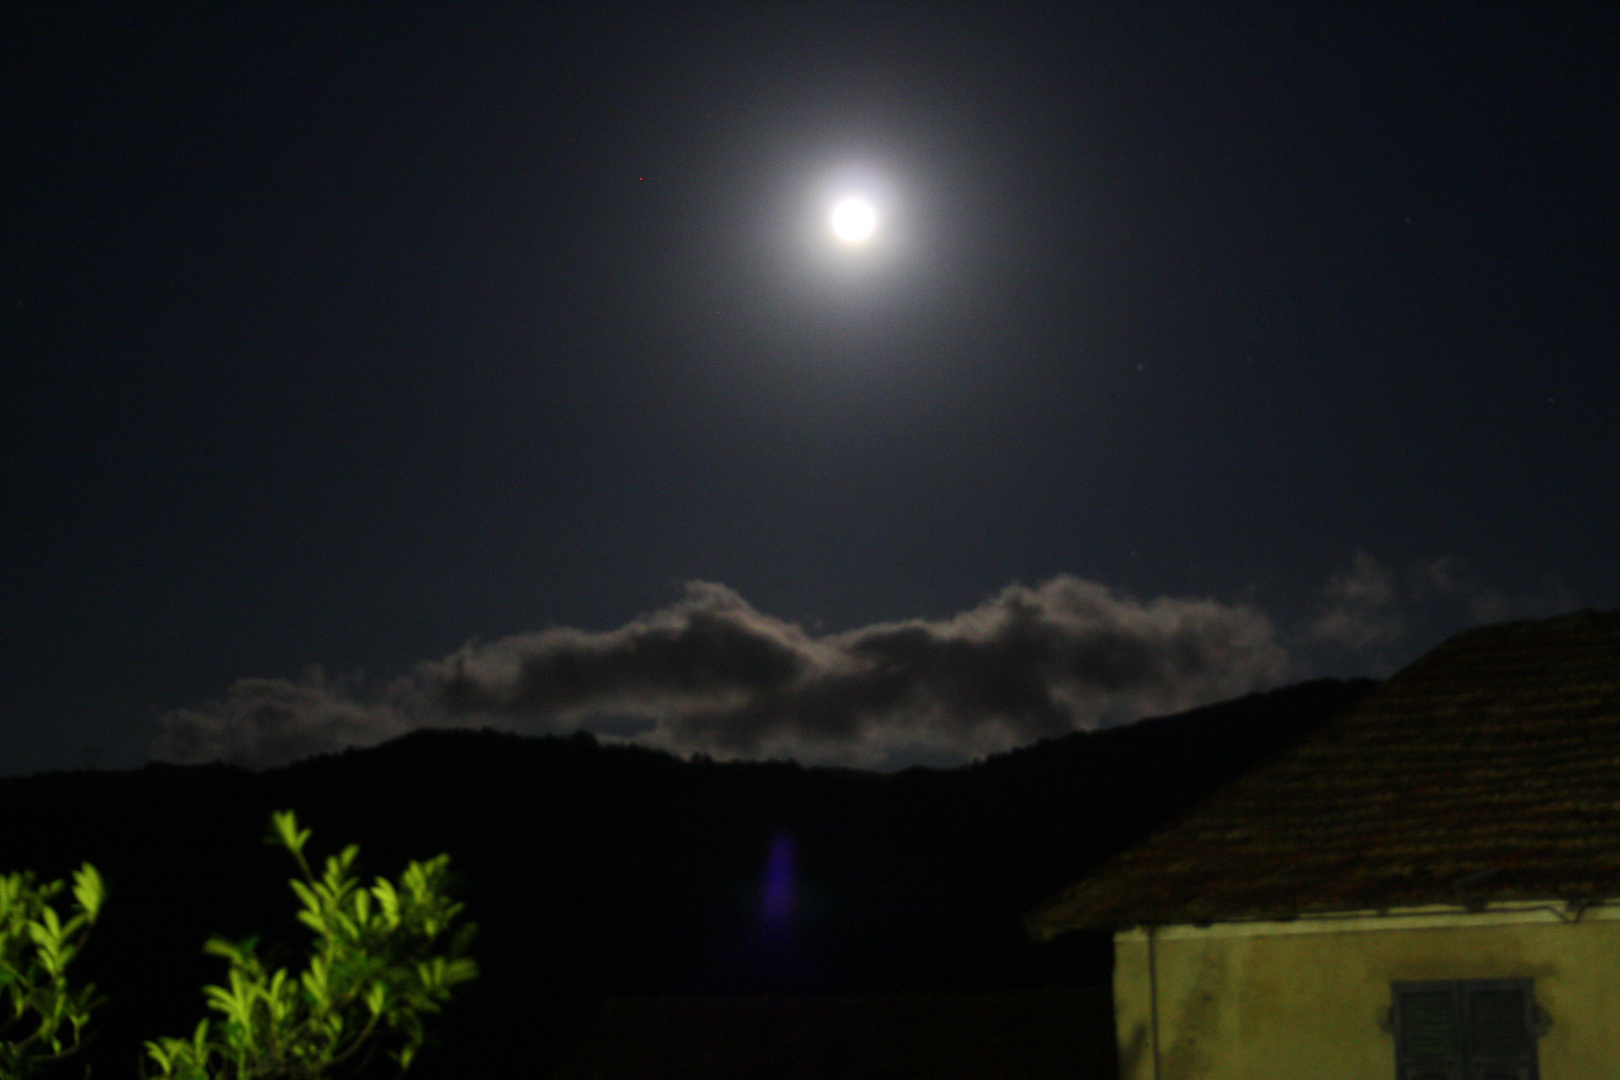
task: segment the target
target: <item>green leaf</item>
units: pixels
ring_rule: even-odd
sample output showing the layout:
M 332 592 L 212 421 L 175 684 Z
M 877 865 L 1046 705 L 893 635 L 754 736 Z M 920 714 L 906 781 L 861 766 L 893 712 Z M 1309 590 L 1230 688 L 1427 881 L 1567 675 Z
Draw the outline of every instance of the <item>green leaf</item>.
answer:
M 278 842 L 297 858 L 302 858 L 303 848 L 311 834 L 309 830 L 298 831 L 295 813 L 291 810 L 272 813 L 272 836 L 270 842 L 274 843 Z
M 371 890 L 378 902 L 381 916 L 385 929 L 391 930 L 398 926 L 400 919 L 400 911 L 399 896 L 392 883 L 380 876 Z
M 323 906 L 321 901 L 308 885 L 296 878 L 289 880 L 289 884 L 296 895 L 309 911 L 319 912 Z
M 95 923 L 106 897 L 105 885 L 99 873 L 92 864 L 85 862 L 74 876 L 73 894 L 80 908 L 88 922 Z
M 354 912 L 354 922 L 362 931 L 367 928 L 371 920 L 371 892 L 364 890 L 358 890 L 353 896 Z

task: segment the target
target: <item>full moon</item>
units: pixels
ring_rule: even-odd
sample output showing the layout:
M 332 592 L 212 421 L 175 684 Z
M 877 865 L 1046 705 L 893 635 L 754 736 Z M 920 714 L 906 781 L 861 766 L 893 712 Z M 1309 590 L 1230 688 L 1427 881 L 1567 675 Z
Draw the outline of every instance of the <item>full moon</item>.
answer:
M 858 198 L 847 198 L 838 202 L 832 209 L 830 220 L 832 230 L 838 238 L 848 243 L 856 243 L 866 240 L 874 232 L 877 222 L 877 215 L 870 203 Z

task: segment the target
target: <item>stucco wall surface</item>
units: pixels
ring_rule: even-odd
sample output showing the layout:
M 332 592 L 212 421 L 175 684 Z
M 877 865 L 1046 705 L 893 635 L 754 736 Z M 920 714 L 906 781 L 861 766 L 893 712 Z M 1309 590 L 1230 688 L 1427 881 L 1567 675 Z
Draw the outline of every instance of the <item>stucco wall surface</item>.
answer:
M 1541 1080 L 1612 1080 L 1620 1074 L 1620 1026 L 1613 1017 L 1620 1004 L 1620 922 L 1607 910 L 1575 921 L 1572 914 L 1546 910 L 1503 915 L 1461 913 L 1399 919 L 1381 918 L 1158 928 L 1150 943 L 1147 931 L 1136 929 L 1116 934 L 1115 1005 L 1123 1080 L 1394 1080 L 1395 1040 L 1379 1023 L 1391 1004 L 1390 983 L 1397 980 L 1533 978 L 1536 1001 L 1551 1016 L 1551 1028 L 1537 1041 Z M 1154 1051 L 1154 996 L 1157 1004 L 1157 1055 Z

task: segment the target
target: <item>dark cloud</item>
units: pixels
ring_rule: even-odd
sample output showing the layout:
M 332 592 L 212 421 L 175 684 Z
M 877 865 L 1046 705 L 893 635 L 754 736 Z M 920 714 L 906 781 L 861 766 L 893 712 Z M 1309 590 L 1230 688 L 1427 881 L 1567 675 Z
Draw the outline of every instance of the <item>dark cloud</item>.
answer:
M 1580 604 L 1573 592 L 1555 578 L 1544 578 L 1534 591 L 1511 595 L 1481 583 L 1470 573 L 1458 558 L 1444 557 L 1421 562 L 1406 574 L 1408 590 L 1417 602 L 1441 601 L 1460 606 L 1471 624 L 1484 624 L 1524 618 L 1544 618 L 1574 609 Z
M 1313 641 L 1360 651 L 1396 641 L 1404 634 L 1405 626 L 1399 610 L 1395 576 L 1386 566 L 1365 552 L 1356 552 L 1349 571 L 1333 576 L 1323 591 L 1323 608 L 1308 629 Z
M 377 694 L 366 694 L 353 683 L 329 680 L 318 667 L 299 680 L 252 678 L 235 681 L 224 698 L 196 708 L 176 710 L 160 718 L 162 732 L 153 744 L 153 758 L 178 763 L 198 763 L 218 760 L 257 767 L 271 766 L 351 746 L 366 746 L 390 739 L 417 726 L 409 718 L 420 710 L 411 707 L 417 688 L 407 679 Z
M 1071 731 L 1191 708 L 1335 666 L 1357 674 L 1385 674 L 1463 625 L 1568 611 L 1575 599 L 1554 582 L 1534 595 L 1512 597 L 1478 583 L 1455 558 L 1432 559 L 1397 573 L 1366 552 L 1357 552 L 1346 570 L 1329 578 L 1315 613 L 1287 635 L 1254 607 L 1190 598 L 1138 599 L 1066 574 L 1032 588 L 1015 584 L 953 618 L 880 623 L 839 634 L 818 634 L 760 612 L 723 585 L 694 581 L 680 601 L 607 632 L 554 628 L 464 647 L 379 690 L 327 678 L 316 669 L 300 680 L 244 679 L 221 700 L 164 715 L 153 756 L 178 763 L 222 760 L 261 768 L 352 745 L 364 747 L 422 726 L 493 726 L 534 733 L 585 730 L 676 752 L 726 758 L 789 758 L 881 768 L 918 760 L 959 761 Z
M 243 680 L 222 701 L 165 715 L 153 755 L 171 761 L 223 760 L 264 767 L 344 746 L 373 744 L 418 726 L 499 726 L 533 732 L 570 730 L 606 716 L 624 728 L 644 727 L 634 740 L 680 753 L 753 758 L 774 756 L 884 768 L 915 755 L 963 759 L 1071 731 L 1219 701 L 1283 680 L 1290 661 L 1267 617 L 1252 608 L 1204 599 L 1161 598 L 1147 603 L 1073 576 L 1059 576 L 1035 588 L 1012 585 L 974 608 L 947 619 L 884 623 L 821 637 L 756 610 L 733 591 L 713 583 L 692 583 L 679 602 L 604 633 L 557 627 L 464 648 L 379 692 L 365 696 L 315 675 L 303 681 Z
M 703 750 L 741 756 L 778 755 L 882 766 L 907 749 L 972 756 L 1075 730 L 1229 697 L 1282 678 L 1288 663 L 1267 618 L 1250 609 L 1203 600 L 1157 600 L 1147 605 L 1089 582 L 1064 575 L 1033 589 L 1013 585 L 974 609 L 949 619 L 881 624 L 816 640 L 796 680 L 749 694 L 731 708 L 697 710 L 672 717 L 649 740 L 678 751 Z
M 1485 585 L 1468 572 L 1462 560 L 1449 556 L 1419 561 L 1399 573 L 1364 551 L 1357 551 L 1346 571 L 1332 576 L 1322 591 L 1320 604 L 1290 651 L 1308 668 L 1332 667 L 1331 654 L 1353 657 L 1356 673 L 1385 676 L 1446 636 L 1466 626 L 1553 615 L 1579 606 L 1575 596 L 1557 580 L 1545 580 L 1533 591 L 1511 594 Z

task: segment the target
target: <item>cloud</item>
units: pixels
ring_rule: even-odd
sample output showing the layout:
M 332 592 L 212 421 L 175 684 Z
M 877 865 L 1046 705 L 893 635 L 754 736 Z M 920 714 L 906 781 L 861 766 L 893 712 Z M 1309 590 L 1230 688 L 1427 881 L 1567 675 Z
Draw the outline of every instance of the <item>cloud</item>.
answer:
M 1555 580 L 1545 580 L 1535 591 L 1511 595 L 1482 584 L 1467 571 L 1461 559 L 1447 556 L 1418 561 L 1399 574 L 1365 551 L 1357 551 L 1346 571 L 1333 575 L 1322 590 L 1316 614 L 1306 621 L 1303 633 L 1292 639 L 1294 656 L 1305 666 L 1317 670 L 1333 667 L 1332 657 L 1354 657 L 1357 673 L 1385 674 L 1464 627 L 1527 618 L 1546 617 L 1578 607 L 1574 594 Z
M 175 710 L 160 718 L 162 732 L 153 744 L 153 757 L 178 764 L 217 761 L 254 766 L 279 764 L 348 747 L 374 745 L 414 728 L 404 704 L 416 688 L 406 681 L 365 702 L 352 684 L 329 681 L 320 668 L 311 668 L 302 680 L 250 678 L 233 682 L 224 698 L 196 708 Z
M 883 623 L 820 637 L 757 610 L 722 584 L 691 582 L 680 601 L 614 629 L 596 632 L 560 627 L 467 646 L 364 700 L 325 680 L 242 680 L 220 702 L 164 715 L 153 756 L 181 763 L 221 759 L 260 768 L 348 745 L 368 745 L 420 726 L 496 726 L 537 733 L 596 726 L 634 732 L 631 740 L 685 755 L 703 753 L 720 758 L 795 758 L 802 761 L 885 767 L 918 757 L 961 760 L 1054 735 L 1220 701 L 1285 679 L 1291 665 L 1269 619 L 1252 608 L 1205 599 L 1163 598 L 1146 602 L 1066 574 L 1033 588 L 1015 584 L 950 619 Z
M 1324 605 L 1322 612 L 1310 623 L 1309 634 L 1314 641 L 1360 650 L 1393 642 L 1401 637 L 1405 628 L 1397 609 L 1397 599 L 1394 575 L 1387 567 L 1365 552 L 1358 552 L 1353 557 L 1351 568 L 1345 573 L 1333 576 L 1323 591 Z
M 1462 606 L 1470 623 L 1482 624 L 1527 618 L 1544 618 L 1576 608 L 1579 603 L 1572 592 L 1560 582 L 1552 578 L 1544 579 L 1536 591 L 1512 596 L 1476 581 L 1457 558 L 1442 557 L 1421 563 L 1408 575 L 1412 592 L 1419 597 L 1437 596 Z

